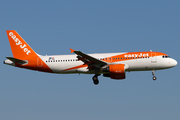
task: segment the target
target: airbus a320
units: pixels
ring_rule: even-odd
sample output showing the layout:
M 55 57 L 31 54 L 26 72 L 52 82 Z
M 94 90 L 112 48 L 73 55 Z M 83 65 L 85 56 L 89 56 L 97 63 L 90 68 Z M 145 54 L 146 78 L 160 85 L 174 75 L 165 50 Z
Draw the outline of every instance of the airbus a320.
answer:
M 36 53 L 25 41 L 15 30 L 7 30 L 7 34 L 13 55 L 13 57 L 5 57 L 8 59 L 4 61 L 4 64 L 15 66 L 21 68 L 44 72 L 62 74 L 71 74 L 75 73 L 82 74 L 80 73 L 87 74 L 95 74 L 92 78 L 95 85 L 99 84 L 98 76 L 102 75 L 101 74 L 105 77 L 109 77 L 109 78 L 117 80 L 121 80 L 126 78 L 126 72 L 135 71 L 152 71 L 153 79 L 154 80 L 156 80 L 155 71 L 158 70 L 166 69 L 171 68 L 177 65 L 177 61 L 174 59 L 170 58 L 167 54 L 159 52 L 150 51 L 144 52 L 130 52 L 112 53 L 90 54 L 86 54 L 80 51 L 75 50 L 71 49 L 71 53 L 76 53 L 73 55 L 49 55 L 43 56 Z

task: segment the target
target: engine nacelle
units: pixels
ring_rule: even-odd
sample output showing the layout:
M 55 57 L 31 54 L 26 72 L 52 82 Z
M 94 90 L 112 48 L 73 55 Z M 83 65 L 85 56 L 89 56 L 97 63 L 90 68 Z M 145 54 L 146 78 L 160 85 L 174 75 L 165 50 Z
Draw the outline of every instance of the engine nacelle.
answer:
M 112 64 L 114 65 L 109 65 L 102 69 L 102 72 L 106 72 L 102 75 L 105 77 L 110 77 L 112 79 L 125 79 L 125 65 L 123 64 Z

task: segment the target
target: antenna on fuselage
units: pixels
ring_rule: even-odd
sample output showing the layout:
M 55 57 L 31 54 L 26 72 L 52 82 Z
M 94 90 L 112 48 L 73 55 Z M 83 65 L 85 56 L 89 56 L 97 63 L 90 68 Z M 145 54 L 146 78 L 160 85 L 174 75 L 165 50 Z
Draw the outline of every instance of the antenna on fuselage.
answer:
M 151 52 L 152 52 L 151 48 L 150 51 Z

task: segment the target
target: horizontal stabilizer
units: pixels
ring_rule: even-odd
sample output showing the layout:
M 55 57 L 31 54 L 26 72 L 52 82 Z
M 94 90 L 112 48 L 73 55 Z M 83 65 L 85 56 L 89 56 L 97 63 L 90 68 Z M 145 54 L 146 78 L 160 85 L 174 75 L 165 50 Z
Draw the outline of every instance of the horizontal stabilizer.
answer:
M 27 61 L 18 59 L 11 57 L 6 57 L 6 58 L 15 63 L 22 64 L 24 64 L 29 63 Z

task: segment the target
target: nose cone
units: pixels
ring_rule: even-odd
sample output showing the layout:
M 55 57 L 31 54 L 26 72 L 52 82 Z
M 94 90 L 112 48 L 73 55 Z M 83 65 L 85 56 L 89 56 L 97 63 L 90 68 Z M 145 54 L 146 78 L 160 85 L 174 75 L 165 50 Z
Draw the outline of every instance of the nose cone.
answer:
M 172 67 L 176 66 L 177 65 L 177 61 L 173 59 L 172 59 L 170 63 L 171 63 Z

